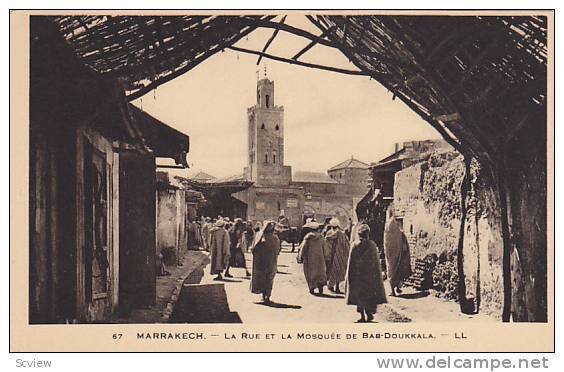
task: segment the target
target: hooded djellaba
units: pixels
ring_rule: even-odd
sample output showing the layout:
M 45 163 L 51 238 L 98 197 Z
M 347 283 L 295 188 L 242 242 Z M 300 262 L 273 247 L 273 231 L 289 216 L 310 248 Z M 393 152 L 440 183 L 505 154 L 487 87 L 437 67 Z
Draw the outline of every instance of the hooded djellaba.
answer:
M 348 263 L 347 274 L 346 303 L 349 305 L 356 305 L 361 317 L 357 322 L 369 322 L 373 320 L 377 309 L 377 305 L 387 302 L 381 270 L 378 247 L 369 237 L 370 228 L 365 224 L 359 226 L 358 231 L 358 240 L 354 242 L 351 247 Z
M 394 215 L 392 206 L 388 206 L 388 223 L 385 228 L 384 239 L 384 245 L 385 255 L 387 262 L 388 277 L 390 282 L 392 296 L 396 296 L 401 290 L 402 281 L 412 275 L 410 252 L 408 241 Z
M 219 219 L 210 230 L 210 248 L 211 258 L 210 271 L 212 275 L 218 275 L 213 280 L 221 280 L 223 270 L 228 266 L 230 257 L 230 238 L 228 232 L 224 229 L 225 222 L 221 219 Z
M 341 293 L 339 286 L 340 282 L 345 280 L 348 256 L 349 256 L 349 243 L 346 235 L 340 228 L 340 223 L 338 219 L 332 218 L 329 224 L 330 228 L 326 231 L 325 238 L 328 246 L 327 269 L 327 276 L 329 289 L 336 293 Z
M 323 288 L 327 283 L 326 266 L 327 248 L 325 239 L 319 231 L 320 225 L 316 222 L 311 222 L 305 226 L 313 230 L 307 234 L 300 245 L 297 259 L 299 263 L 303 263 L 304 274 L 311 294 L 313 294 L 316 287 L 321 295 L 323 292 Z
M 262 294 L 264 303 L 270 303 L 270 298 L 273 286 L 273 282 L 277 271 L 277 262 L 280 249 L 280 241 L 274 232 L 275 226 L 275 221 L 267 221 L 256 235 L 254 242 L 251 249 L 253 256 L 251 287 L 251 293 Z

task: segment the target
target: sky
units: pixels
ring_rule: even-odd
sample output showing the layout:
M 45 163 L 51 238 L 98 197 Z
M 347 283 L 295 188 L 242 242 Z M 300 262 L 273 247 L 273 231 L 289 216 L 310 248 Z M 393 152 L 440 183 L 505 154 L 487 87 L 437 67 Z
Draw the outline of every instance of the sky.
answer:
M 392 94 L 377 82 L 368 77 L 347 75 L 303 67 L 265 59 L 257 66 L 257 56 L 228 50 L 216 54 L 187 73 L 159 87 L 132 103 L 158 119 L 190 136 L 189 171 L 174 172 L 180 175 L 189 175 L 199 171 L 204 171 L 216 177 L 224 177 L 242 173 L 247 161 L 247 108 L 256 104 L 257 70 L 262 78 L 266 75 L 275 83 L 275 105 L 284 106 L 285 165 L 291 165 L 294 171 L 315 171 L 322 172 L 352 156 L 367 163 L 375 162 L 392 153 L 396 142 L 441 138 L 433 128 L 399 100 L 392 100 Z M 299 59 L 304 61 L 349 69 L 357 70 L 339 51 L 328 47 L 317 45 Z M 280 31 L 266 53 L 290 58 L 308 44 L 308 40 Z M 273 29 L 259 29 L 238 42 L 236 46 L 260 51 L 272 33 Z M 320 34 L 310 22 L 300 15 L 290 15 L 285 23 Z

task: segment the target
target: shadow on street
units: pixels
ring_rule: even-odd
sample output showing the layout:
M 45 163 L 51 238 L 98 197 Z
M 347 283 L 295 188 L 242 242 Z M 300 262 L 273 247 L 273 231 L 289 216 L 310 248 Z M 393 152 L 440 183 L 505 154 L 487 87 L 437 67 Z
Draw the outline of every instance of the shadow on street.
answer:
M 419 292 L 404 294 L 398 294 L 396 297 L 404 299 L 416 299 L 423 298 L 429 296 L 429 291 L 421 291 L 423 292 Z
M 292 305 L 280 303 L 277 303 L 272 301 L 268 303 L 262 302 L 254 302 L 254 304 L 271 307 L 273 308 L 290 309 L 301 309 L 302 307 L 303 306 L 296 305 Z
M 314 293 L 314 296 L 318 297 L 334 299 L 343 299 L 344 297 L 344 295 L 332 295 L 324 293 Z
M 191 285 L 183 285 L 178 301 L 170 318 L 170 323 L 242 323 L 238 313 L 230 311 L 224 284 L 219 283 L 217 284 Z
M 242 323 L 241 319 L 237 313 L 230 311 L 224 284 L 220 282 L 212 284 L 199 285 L 205 275 L 204 270 L 206 266 L 210 261 L 208 257 L 198 269 L 194 270 L 185 280 L 181 289 L 178 300 L 169 320 L 170 323 Z M 225 282 L 242 282 L 238 280 L 224 279 Z

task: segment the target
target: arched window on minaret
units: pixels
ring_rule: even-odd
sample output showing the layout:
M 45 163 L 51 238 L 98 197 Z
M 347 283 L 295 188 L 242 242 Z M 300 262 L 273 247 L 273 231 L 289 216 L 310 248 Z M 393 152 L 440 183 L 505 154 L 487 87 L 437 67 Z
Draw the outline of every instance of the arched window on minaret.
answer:
M 273 164 L 276 164 L 276 152 L 273 152 Z
M 266 107 L 269 108 L 270 100 L 269 101 L 270 97 L 268 94 L 265 96 L 266 102 Z
M 265 124 L 263 123 L 262 122 L 261 129 L 265 129 Z
M 265 163 L 268 164 L 268 153 L 265 153 Z
M 278 131 L 279 130 L 279 126 L 278 123 L 275 127 L 275 130 Z

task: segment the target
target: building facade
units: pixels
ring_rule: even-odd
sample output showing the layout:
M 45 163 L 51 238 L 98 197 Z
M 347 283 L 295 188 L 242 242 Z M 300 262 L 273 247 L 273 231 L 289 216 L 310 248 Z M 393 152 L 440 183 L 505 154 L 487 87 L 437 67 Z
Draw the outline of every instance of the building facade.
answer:
M 29 173 L 29 324 L 107 322 L 134 309 L 152 305 L 156 300 L 155 253 L 155 189 L 156 157 L 172 158 L 179 165 L 185 166 L 189 143 L 189 138 L 140 111 L 126 101 L 122 85 L 116 80 L 103 78 L 80 61 L 51 22 L 42 17 L 31 17 L 30 22 L 30 83 L 29 130 L 30 146 Z

